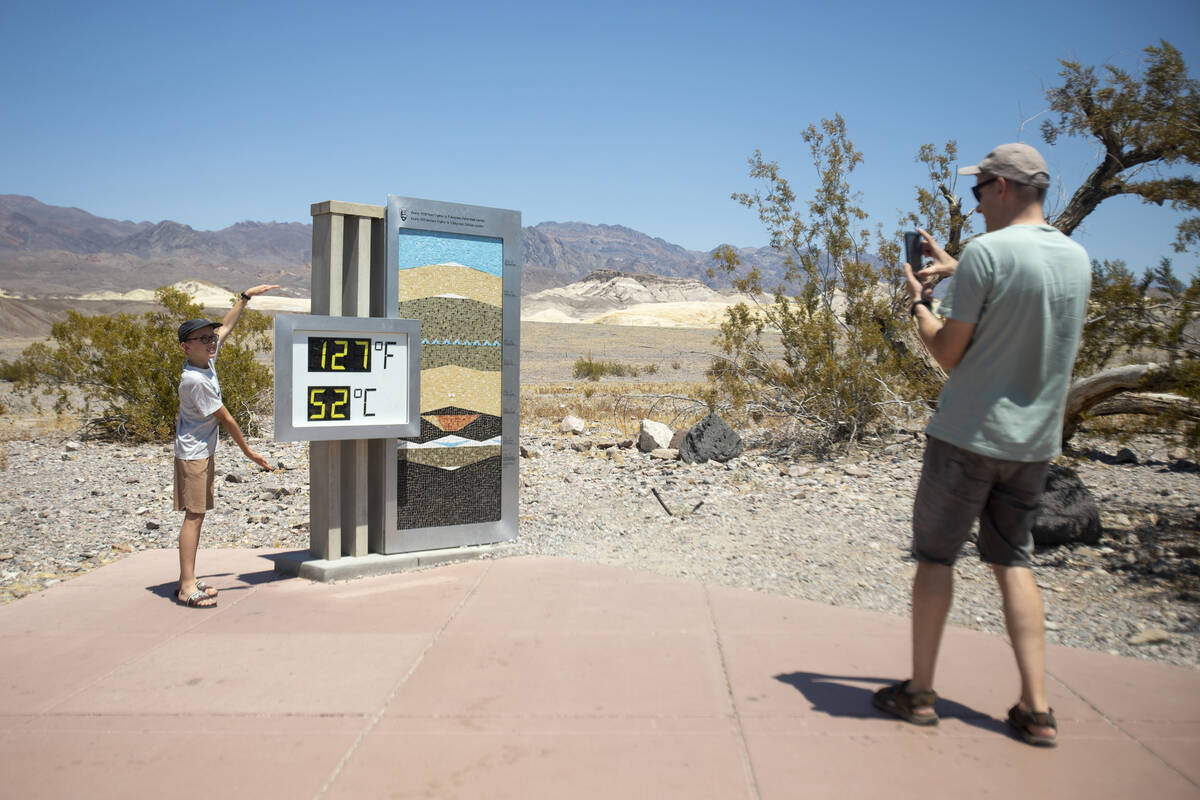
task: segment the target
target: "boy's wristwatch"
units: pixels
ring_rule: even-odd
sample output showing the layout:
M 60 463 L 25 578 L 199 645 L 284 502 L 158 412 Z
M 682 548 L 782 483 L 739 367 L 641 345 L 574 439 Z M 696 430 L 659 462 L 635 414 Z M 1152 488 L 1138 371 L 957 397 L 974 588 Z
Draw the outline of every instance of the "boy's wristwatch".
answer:
M 244 290 L 240 295 L 242 299 L 248 302 L 251 298 L 250 294 L 249 296 Z
M 917 307 L 923 305 L 932 312 L 932 305 L 929 299 L 922 298 L 922 300 L 914 301 L 910 307 L 910 316 L 915 316 Z

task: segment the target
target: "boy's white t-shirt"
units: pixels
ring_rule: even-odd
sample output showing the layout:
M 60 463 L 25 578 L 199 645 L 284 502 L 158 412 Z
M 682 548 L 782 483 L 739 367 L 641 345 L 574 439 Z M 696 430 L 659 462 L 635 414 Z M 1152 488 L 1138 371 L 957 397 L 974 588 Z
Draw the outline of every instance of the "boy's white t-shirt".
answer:
M 185 362 L 180 381 L 178 392 L 180 402 L 174 451 L 175 457 L 184 460 L 206 459 L 215 454 L 219 424 L 214 415 L 223 404 L 219 382 L 215 370 L 216 355 L 203 369 Z

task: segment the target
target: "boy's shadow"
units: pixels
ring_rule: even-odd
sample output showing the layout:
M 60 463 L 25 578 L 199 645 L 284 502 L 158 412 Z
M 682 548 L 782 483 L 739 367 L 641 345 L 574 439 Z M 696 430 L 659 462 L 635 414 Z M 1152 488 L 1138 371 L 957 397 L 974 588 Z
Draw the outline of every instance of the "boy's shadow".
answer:
M 872 701 L 873 690 L 850 683 L 869 682 L 882 686 L 895 683 L 895 679 L 847 675 L 834 675 L 806 672 L 794 672 L 774 676 L 776 680 L 794 687 L 808 700 L 813 709 L 837 717 L 876 718 L 892 720 L 897 718 L 873 708 Z M 945 698 L 938 698 L 936 710 L 940 718 L 957 718 L 967 724 L 991 732 L 1005 734 L 1007 729 L 1003 722 L 975 709 Z
M 227 586 L 219 586 L 220 592 L 234 594 L 253 586 L 285 580 L 290 580 L 294 577 L 270 569 L 253 572 L 240 573 L 236 576 L 241 585 Z M 146 586 L 145 589 L 152 594 L 176 602 L 177 597 L 178 583 L 175 579 L 168 582 Z M 222 578 L 227 578 L 235 573 L 207 573 L 197 576 L 211 583 L 216 583 Z M 274 560 L 269 556 L 265 556 L 270 560 Z

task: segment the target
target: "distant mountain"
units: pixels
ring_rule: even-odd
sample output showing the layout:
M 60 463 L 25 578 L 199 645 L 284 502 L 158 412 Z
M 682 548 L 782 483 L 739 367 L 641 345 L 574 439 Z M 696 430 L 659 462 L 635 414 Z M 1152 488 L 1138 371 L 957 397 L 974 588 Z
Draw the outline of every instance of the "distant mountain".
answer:
M 265 282 L 282 284 L 286 295 L 308 296 L 312 231 L 311 224 L 244 221 L 218 231 L 199 231 L 178 222 L 131 222 L 101 218 L 77 208 L 50 206 L 23 195 L 0 195 L 0 291 L 28 296 L 74 296 L 97 291 L 127 292 L 196 278 L 231 288 Z M 524 229 L 523 295 L 572 283 L 599 269 L 693 279 L 715 288 L 728 287 L 725 277 L 707 278 L 713 252 L 692 251 L 623 226 L 544 222 Z M 780 273 L 783 259 L 767 248 L 738 250 L 745 263 L 758 266 L 766 278 Z

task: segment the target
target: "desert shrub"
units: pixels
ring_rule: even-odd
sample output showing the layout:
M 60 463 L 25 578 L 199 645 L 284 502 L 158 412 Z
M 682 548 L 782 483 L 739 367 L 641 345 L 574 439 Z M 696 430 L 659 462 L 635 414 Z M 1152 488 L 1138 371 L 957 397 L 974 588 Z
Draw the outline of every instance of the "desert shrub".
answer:
M 203 307 L 179 289 L 166 287 L 156 290 L 156 300 L 165 310 L 133 315 L 127 313 L 88 316 L 73 311 L 52 327 L 50 340 L 31 345 L 16 360 L 0 365 L 0 372 L 13 381 L 15 390 L 38 400 L 52 400 L 56 412 L 75 414 L 82 420 L 84 437 L 134 441 L 168 441 L 173 435 L 178 406 L 178 382 L 184 358 L 177 340 L 177 326 L 185 319 L 203 316 Z M 270 319 L 266 315 L 245 309 L 234 332 L 221 347 L 219 372 L 224 403 L 247 436 L 260 433 L 257 417 L 270 406 L 272 381 L 270 369 L 255 360 L 255 354 L 270 349 Z
M 573 374 L 575 378 L 586 379 L 592 381 L 597 381 L 607 375 L 619 377 L 635 377 L 640 374 L 637 367 L 610 360 L 593 359 L 590 353 L 586 356 L 579 356 L 574 364 Z
M 758 270 L 743 271 L 737 252 L 727 246 L 718 251 L 719 268 L 733 276 L 735 288 L 763 301 L 729 307 L 716 340 L 720 352 L 707 372 L 712 386 L 709 405 L 745 409 L 755 420 L 773 416 L 793 420 L 796 441 L 819 452 L 854 442 L 884 417 L 888 407 L 905 407 L 920 399 L 907 377 L 916 374 L 913 351 L 894 348 L 891 332 L 907 325 L 907 304 L 898 301 L 897 247 L 865 229 L 866 217 L 849 185 L 850 174 L 862 158 L 849 139 L 841 116 L 807 127 L 802 137 L 809 147 L 818 178 L 812 199 L 802 206 L 778 166 L 757 152 L 750 160 L 750 176 L 761 183 L 763 190 L 733 195 L 739 203 L 757 212 L 770 235 L 770 246 L 784 256 L 785 273 L 776 286 L 764 286 Z M 765 337 L 776 332 L 783 348 L 782 358 L 772 358 L 765 346 Z

